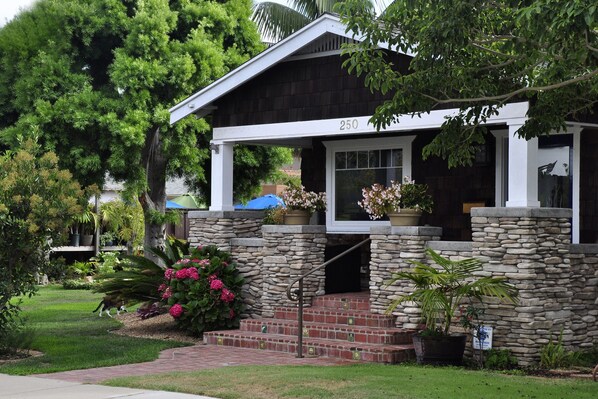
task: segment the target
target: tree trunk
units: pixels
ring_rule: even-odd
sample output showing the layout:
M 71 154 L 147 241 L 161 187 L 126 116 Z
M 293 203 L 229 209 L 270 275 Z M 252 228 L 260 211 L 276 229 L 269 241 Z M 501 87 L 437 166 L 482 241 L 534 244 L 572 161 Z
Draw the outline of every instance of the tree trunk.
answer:
M 148 250 L 154 247 L 163 248 L 164 244 L 165 225 L 161 222 L 156 223 L 156 216 L 165 214 L 166 204 L 166 169 L 168 161 L 163 153 L 159 127 L 153 127 L 148 132 L 143 150 L 142 161 L 146 171 L 147 186 L 147 190 L 140 195 L 140 202 L 143 208 L 145 217 L 145 224 L 144 251 L 145 257 L 159 264 L 160 259 Z

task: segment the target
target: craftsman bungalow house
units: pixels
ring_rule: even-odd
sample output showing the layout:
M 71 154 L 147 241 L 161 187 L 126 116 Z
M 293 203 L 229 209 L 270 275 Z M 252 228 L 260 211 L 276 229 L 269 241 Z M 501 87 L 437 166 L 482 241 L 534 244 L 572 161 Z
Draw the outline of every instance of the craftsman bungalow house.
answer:
M 434 213 L 425 218 L 424 223 L 443 227 L 443 238 L 449 240 L 469 240 L 471 235 L 467 210 L 471 204 L 489 207 L 535 207 L 542 206 L 572 208 L 572 242 L 596 242 L 598 238 L 598 170 L 595 166 L 598 155 L 598 125 L 570 123 L 566 133 L 527 141 L 518 138 L 514 134 L 526 119 L 527 102 L 513 103 L 502 108 L 499 115 L 489 120 L 492 134 L 479 152 L 474 166 L 449 170 L 443 160 L 422 161 L 421 150 L 437 133 L 446 116 L 456 111 L 450 109 L 434 111 L 420 118 L 407 116 L 378 133 L 367 121 L 384 98 L 381 94 L 369 92 L 361 79 L 349 74 L 341 65 L 340 45 L 354 39 L 336 16 L 326 14 L 306 27 L 271 47 L 204 89 L 194 94 L 171 109 L 171 124 L 191 114 L 201 117 L 210 115 L 213 127 L 212 156 L 212 188 L 210 210 L 219 211 L 233 210 L 232 185 L 232 148 L 234 144 L 277 145 L 303 148 L 302 159 L 303 182 L 308 189 L 326 192 L 330 200 L 326 220 L 327 231 L 342 233 L 369 231 L 370 226 L 385 223 L 371 221 L 356 207 L 361 188 L 376 182 L 387 183 L 392 177 L 411 176 L 416 182 L 429 184 L 436 205 Z M 407 68 L 410 55 L 396 54 L 398 68 Z
M 567 124 L 567 132 L 525 141 L 514 134 L 525 123 L 528 106 L 526 102 L 511 103 L 500 109 L 500 113 L 487 121 L 490 133 L 478 151 L 474 166 L 449 169 L 442 159 L 422 160 L 422 148 L 434 138 L 447 115 L 457 112 L 453 109 L 437 110 L 421 117 L 404 116 L 378 133 L 367 121 L 385 97 L 366 88 L 363 81 L 342 68 L 341 44 L 356 40 L 336 16 L 326 14 L 299 31 L 271 47 L 171 109 L 171 124 L 187 116 L 210 117 L 213 126 L 210 211 L 194 216 L 208 221 L 191 226 L 190 241 L 216 243 L 231 251 L 247 273 L 245 297 L 249 298 L 249 315 L 275 315 L 274 306 L 286 303 L 279 289 L 295 276 L 324 262 L 324 246 L 353 244 L 368 236 L 372 241 L 361 258 L 361 282 L 346 291 L 368 291 L 370 312 L 382 314 L 397 291 L 382 285 L 392 272 L 409 266 L 406 257 L 423 257 L 424 248 L 432 247 L 448 256 L 483 256 L 489 273 L 506 277 L 518 287 L 521 299 L 518 307 L 488 309 L 487 322 L 495 326 L 495 345 L 509 348 L 526 364 L 536 362 L 541 345 L 554 333 L 565 330 L 565 345 L 590 346 L 598 335 L 598 311 L 596 302 L 598 270 L 598 124 L 573 122 Z M 233 211 L 233 146 L 237 144 L 289 146 L 302 149 L 302 180 L 307 189 L 326 192 L 328 203 L 325 226 L 263 226 L 251 222 L 247 212 Z M 434 211 L 422 220 L 423 227 L 391 228 L 388 221 L 372 221 L 357 207 L 362 188 L 376 182 L 387 184 L 406 175 L 428 185 L 435 202 Z M 309 298 L 343 290 L 328 284 L 348 272 L 344 268 L 340 274 L 321 276 L 307 284 L 306 294 Z M 392 363 L 398 359 L 365 348 L 353 349 L 353 356 Z M 398 310 L 397 326 L 414 327 L 413 312 Z M 407 70 L 411 55 L 396 53 L 394 62 L 397 67 Z M 258 339 L 260 348 L 271 344 Z M 253 346 L 234 341 L 235 346 Z M 215 336 L 220 344 L 225 335 Z

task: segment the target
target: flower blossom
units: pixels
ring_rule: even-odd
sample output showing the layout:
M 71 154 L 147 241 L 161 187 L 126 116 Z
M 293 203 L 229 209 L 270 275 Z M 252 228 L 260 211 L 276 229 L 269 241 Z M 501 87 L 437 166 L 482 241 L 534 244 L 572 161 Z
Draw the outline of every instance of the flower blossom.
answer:
M 222 301 L 228 303 L 233 301 L 235 297 L 234 293 L 225 288 L 223 288 L 221 293 L 221 297 L 220 297 Z
M 210 289 L 214 290 L 218 290 L 223 288 L 224 286 L 223 282 L 219 279 L 215 278 L 217 279 L 213 279 L 210 283 Z
M 184 311 L 183 307 L 179 304 L 174 304 L 169 310 L 170 315 L 175 318 L 178 318 L 182 315 Z
M 167 285 L 163 283 L 164 284 L 162 284 L 158 287 L 158 291 L 161 292 L 165 290 L 166 290 L 167 286 Z
M 170 287 L 168 287 L 164 292 L 162 295 L 162 299 L 167 299 L 171 297 L 172 295 L 172 291 Z
M 189 277 L 188 269 L 186 268 L 184 268 L 177 271 L 176 270 L 175 277 L 177 279 L 184 279 Z
M 171 280 L 175 272 L 174 269 L 170 268 L 167 268 L 164 274 L 165 279 L 167 280 Z

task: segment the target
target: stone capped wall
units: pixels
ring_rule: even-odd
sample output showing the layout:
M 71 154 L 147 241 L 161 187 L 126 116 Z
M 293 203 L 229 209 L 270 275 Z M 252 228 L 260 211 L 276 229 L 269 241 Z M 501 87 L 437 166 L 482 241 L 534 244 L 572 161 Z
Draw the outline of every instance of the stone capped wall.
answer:
M 231 252 L 231 239 L 238 238 L 250 238 L 261 237 L 261 226 L 264 215 L 262 211 L 233 211 L 229 212 L 215 211 L 193 211 L 188 214 L 190 228 L 188 241 L 193 245 L 215 245 L 222 250 Z
M 236 238 L 231 240 L 231 254 L 238 266 L 238 270 L 244 278 L 244 283 L 242 289 L 242 297 L 245 304 L 245 308 L 241 316 L 244 318 L 256 318 L 261 316 L 262 312 L 262 307 L 261 298 L 263 294 L 263 284 L 264 280 L 262 270 L 262 253 L 264 240 L 260 238 Z
M 518 289 L 519 299 L 517 305 L 492 303 L 488 303 L 484 321 L 494 328 L 493 347 L 509 348 L 518 358 L 521 366 L 537 363 L 542 346 L 549 342 L 551 336 L 555 337 L 563 330 L 563 342 L 567 347 L 573 343 L 574 333 L 572 329 L 573 310 L 571 306 L 573 295 L 571 284 L 572 271 L 569 256 L 571 226 L 570 219 L 572 212 L 568 209 L 544 208 L 473 208 L 472 215 L 473 256 L 481 259 L 485 262 L 484 271 L 494 276 L 503 276 Z
M 296 306 L 297 302 L 290 301 L 286 295 L 287 286 L 292 280 L 324 263 L 324 253 L 327 241 L 325 226 L 319 226 L 299 225 L 295 226 L 285 225 L 263 225 L 262 232 L 264 241 L 263 254 L 263 280 L 262 313 L 264 317 L 273 317 L 273 309 L 278 306 Z M 308 306 L 315 295 L 324 295 L 325 271 L 322 269 L 305 278 L 304 285 L 304 303 Z
M 386 311 L 393 299 L 411 292 L 412 286 L 406 282 L 398 282 L 388 287 L 387 282 L 391 277 L 393 273 L 410 270 L 414 266 L 406 260 L 416 260 L 425 261 L 425 249 L 428 242 L 439 240 L 443 230 L 438 227 L 397 227 L 385 226 L 383 227 L 371 227 L 370 232 L 371 243 L 370 278 L 370 308 L 372 312 L 382 314 Z M 420 318 L 420 312 L 416 305 L 406 304 L 397 307 L 393 313 L 397 318 L 397 325 L 406 328 L 417 328 Z
M 598 344 L 598 244 L 584 244 L 580 245 L 572 245 L 570 253 L 572 295 L 570 304 L 573 315 L 571 319 L 570 329 L 572 330 L 573 336 L 571 343 L 574 347 L 579 348 L 590 347 Z

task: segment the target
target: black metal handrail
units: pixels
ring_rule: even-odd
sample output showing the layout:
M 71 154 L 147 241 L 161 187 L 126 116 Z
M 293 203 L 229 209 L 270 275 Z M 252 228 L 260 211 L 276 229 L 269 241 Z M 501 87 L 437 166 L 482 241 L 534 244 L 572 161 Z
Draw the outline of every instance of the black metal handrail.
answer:
M 288 286 L 286 292 L 288 299 L 292 301 L 298 301 L 298 335 L 297 358 L 303 358 L 303 284 L 304 278 L 312 274 L 349 253 L 371 241 L 369 237 L 364 240 L 327 261 L 322 264 L 291 281 Z M 299 284 L 297 289 L 293 291 L 292 288 L 297 283 Z

